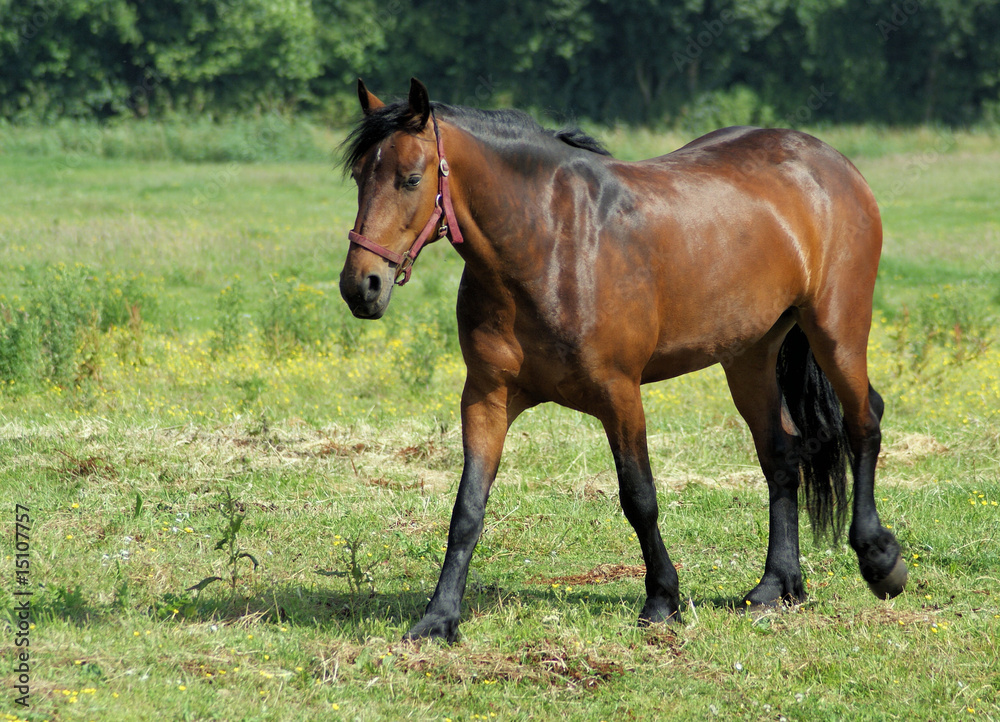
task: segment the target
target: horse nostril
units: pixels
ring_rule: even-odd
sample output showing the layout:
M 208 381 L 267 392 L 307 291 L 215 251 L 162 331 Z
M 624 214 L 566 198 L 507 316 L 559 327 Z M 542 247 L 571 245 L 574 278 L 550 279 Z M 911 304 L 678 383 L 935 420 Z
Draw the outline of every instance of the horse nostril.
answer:
M 365 278 L 362 284 L 362 290 L 365 301 L 370 303 L 378 299 L 381 292 L 382 280 L 380 276 L 376 274 L 371 274 Z

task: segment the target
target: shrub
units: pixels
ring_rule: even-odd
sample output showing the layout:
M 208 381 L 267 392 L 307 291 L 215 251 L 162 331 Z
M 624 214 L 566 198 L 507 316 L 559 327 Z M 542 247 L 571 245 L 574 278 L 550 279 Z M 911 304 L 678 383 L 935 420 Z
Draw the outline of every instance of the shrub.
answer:
M 242 281 L 238 277 L 221 290 L 216 302 L 217 317 L 213 329 L 214 334 L 210 344 L 213 357 L 232 352 L 238 349 L 241 344 L 247 325 L 247 315 L 244 311 L 246 302 Z
M 683 110 L 678 123 L 683 130 L 699 135 L 722 127 L 745 125 L 768 126 L 774 124 L 776 118 L 774 110 L 768 105 L 749 87 L 737 85 L 725 90 L 718 90 L 702 94 L 695 99 L 692 104 Z
M 37 325 L 32 317 L 25 311 L 14 308 L 4 303 L 0 303 L 0 383 L 6 385 L 23 384 L 35 375 L 39 363 L 40 343 Z
M 283 356 L 298 347 L 325 342 L 332 330 L 331 320 L 333 316 L 328 296 L 321 290 L 303 283 L 295 278 L 288 278 L 282 281 L 271 275 L 272 291 L 261 314 L 260 323 L 266 350 L 274 359 Z
M 0 297 L 0 379 L 25 383 L 46 381 L 62 386 L 86 379 L 98 379 L 105 349 L 104 336 L 113 329 L 125 329 L 129 339 L 124 345 L 119 337 L 116 348 L 141 351 L 141 327 L 144 309 L 155 312 L 157 300 L 143 275 L 106 274 L 102 277 L 81 265 L 56 264 L 28 270 L 21 294 L 10 300 Z
M 953 365 L 959 365 L 977 358 L 987 351 L 992 341 L 993 316 L 987 293 L 979 284 L 964 282 L 957 284 L 944 284 L 935 292 L 920 297 L 912 306 L 905 306 L 892 338 L 895 344 L 900 374 L 905 363 L 913 372 L 919 375 L 924 372 L 935 350 L 945 351 Z

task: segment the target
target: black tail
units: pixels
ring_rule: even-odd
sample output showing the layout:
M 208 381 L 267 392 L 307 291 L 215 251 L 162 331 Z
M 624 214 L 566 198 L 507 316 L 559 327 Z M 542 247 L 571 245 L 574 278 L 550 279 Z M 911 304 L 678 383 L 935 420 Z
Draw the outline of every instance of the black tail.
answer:
M 799 441 L 794 461 L 801 471 L 803 493 L 816 540 L 820 540 L 830 531 L 835 543 L 842 533 L 847 515 L 848 501 L 847 468 L 851 461 L 851 450 L 846 433 L 840 404 L 828 379 L 816 361 L 803 330 L 796 324 L 787 335 L 779 352 L 777 364 L 777 379 L 790 415 L 799 431 Z

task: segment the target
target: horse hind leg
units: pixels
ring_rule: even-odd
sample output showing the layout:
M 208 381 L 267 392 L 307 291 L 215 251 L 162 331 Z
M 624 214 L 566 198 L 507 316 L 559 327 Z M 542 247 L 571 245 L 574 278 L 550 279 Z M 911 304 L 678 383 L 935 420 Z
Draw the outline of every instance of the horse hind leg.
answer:
M 647 597 L 639 616 L 639 624 L 644 625 L 657 622 L 680 622 L 678 576 L 663 543 L 658 524 L 658 505 L 648 453 L 644 412 L 638 384 L 629 380 L 623 380 L 616 384 L 609 384 L 606 390 L 609 403 L 595 414 L 603 424 L 613 455 L 619 482 L 621 506 L 639 541 L 646 568 L 645 584 Z
M 881 441 L 880 423 L 885 403 L 868 381 L 866 352 L 867 348 L 868 324 L 858 323 L 858 314 L 823 314 L 815 308 L 812 313 L 803 313 L 800 322 L 813 355 L 832 386 L 843 407 L 843 421 L 851 452 L 854 487 L 851 523 L 848 538 L 858 557 L 860 570 L 870 589 L 878 598 L 889 599 L 903 592 L 908 575 L 895 534 L 881 524 L 874 498 L 875 472 Z M 839 323 L 830 319 L 835 316 L 839 319 Z
M 786 327 L 775 330 L 755 346 L 724 367 L 734 404 L 750 428 L 760 464 L 768 485 L 769 505 L 769 529 L 767 553 L 763 575 L 757 585 L 744 597 L 743 605 L 750 610 L 771 608 L 786 604 L 792 605 L 804 601 L 806 596 L 799 560 L 798 500 L 799 472 L 797 464 L 799 441 L 796 430 L 784 406 L 776 375 L 777 348 Z

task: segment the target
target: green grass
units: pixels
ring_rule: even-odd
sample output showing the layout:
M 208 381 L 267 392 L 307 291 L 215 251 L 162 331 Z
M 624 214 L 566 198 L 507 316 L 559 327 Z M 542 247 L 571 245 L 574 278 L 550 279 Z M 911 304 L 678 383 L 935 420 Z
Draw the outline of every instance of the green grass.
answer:
M 0 172 L 7 180 L 0 218 L 0 497 L 6 514 L 1 592 L 5 660 L 14 645 L 14 504 L 30 508 L 31 603 L 31 709 L 16 707 L 9 665 L 0 710 L 28 720 L 554 719 L 1000 719 L 996 640 L 1000 627 L 1000 474 L 1000 332 L 1000 212 L 995 204 L 1000 143 L 990 135 L 965 134 L 943 147 L 933 131 L 817 130 L 853 158 L 880 197 L 887 232 L 871 355 L 873 377 L 888 406 L 877 496 L 881 514 L 898 534 L 912 571 L 908 591 L 889 603 L 871 597 L 846 546 L 802 546 L 810 601 L 796 610 L 755 620 L 732 612 L 764 567 L 767 498 L 746 431 L 715 368 L 646 389 L 651 455 L 659 489 L 662 531 L 681 578 L 685 620 L 671 629 L 634 626 L 643 598 L 639 548 L 619 509 L 611 458 L 598 423 L 554 406 L 535 408 L 514 425 L 473 564 L 458 646 L 402 644 L 401 635 L 419 616 L 436 579 L 462 460 L 457 401 L 463 376 L 452 319 L 461 260 L 443 244 L 428 250 L 380 323 L 352 320 L 335 290 L 357 199 L 322 148 L 315 161 L 188 162 L 196 157 L 123 158 L 106 145 L 67 164 L 66 145 L 44 129 L 14 145 L 10 128 L 1 130 Z M 634 158 L 676 148 L 682 137 L 615 130 L 604 133 L 616 154 Z M 244 516 L 237 545 L 261 563 L 238 562 L 233 590 L 229 552 L 215 547 L 235 513 Z M 232 141 L 195 127 L 189 134 L 213 148 Z M 211 575 L 224 579 L 198 592 L 187 589 Z M 227 488 L 237 501 L 233 512 L 221 511 Z M 62 365 L 52 363 L 52 349 L 67 349 Z

